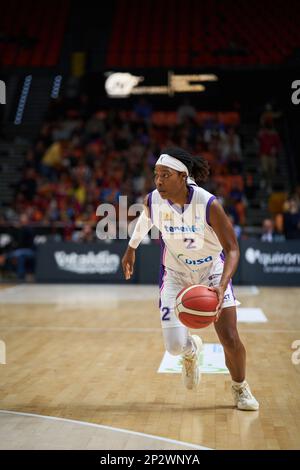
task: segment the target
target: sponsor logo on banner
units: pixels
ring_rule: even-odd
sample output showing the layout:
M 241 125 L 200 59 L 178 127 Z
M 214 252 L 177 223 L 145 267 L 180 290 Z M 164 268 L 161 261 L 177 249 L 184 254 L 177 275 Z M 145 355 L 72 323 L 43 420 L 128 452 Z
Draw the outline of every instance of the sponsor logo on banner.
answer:
M 54 253 L 55 260 L 59 268 L 59 269 L 80 274 L 113 274 L 117 272 L 120 264 L 120 256 L 116 254 L 112 254 L 108 251 L 102 251 L 95 253 L 91 251 L 85 254 L 79 254 L 74 252 L 70 253 L 67 253 L 63 251 L 58 251 Z
M 166 85 L 152 86 L 137 86 L 140 82 L 144 81 L 144 76 L 135 76 L 128 72 L 106 72 L 105 74 L 107 78 L 105 82 L 105 89 L 108 96 L 113 97 L 125 98 L 133 94 L 137 94 L 141 95 L 148 94 L 167 94 L 172 97 L 174 93 L 197 92 L 202 92 L 205 90 L 205 86 L 198 82 L 214 82 L 218 80 L 217 76 L 213 74 L 179 74 L 181 75 L 174 74 L 171 70 L 168 73 L 168 82 Z
M 113 73 L 109 75 L 105 83 L 105 90 L 109 96 L 118 97 L 128 97 L 132 92 L 133 88 L 135 88 L 144 78 L 139 76 L 135 76 L 129 73 L 118 72 L 120 73 Z
M 245 258 L 248 263 L 252 265 L 257 263 L 263 267 L 263 271 L 267 273 L 300 273 L 300 253 L 296 253 L 284 252 L 277 251 L 273 253 L 269 253 L 263 252 L 259 249 L 255 249 L 249 246 L 245 252 Z

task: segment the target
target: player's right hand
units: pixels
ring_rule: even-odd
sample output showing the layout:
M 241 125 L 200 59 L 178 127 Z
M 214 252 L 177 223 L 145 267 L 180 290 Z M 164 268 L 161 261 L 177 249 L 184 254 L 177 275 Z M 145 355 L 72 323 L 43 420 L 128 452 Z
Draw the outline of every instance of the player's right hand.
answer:
M 217 322 L 222 311 L 222 306 L 224 298 L 225 291 L 226 289 L 222 286 L 217 286 L 215 287 L 208 287 L 209 290 L 216 292 L 216 293 L 218 297 L 218 304 L 216 308 L 216 317 L 215 322 Z
M 126 280 L 130 279 L 132 275 L 134 270 L 135 256 L 135 249 L 134 249 L 129 246 L 128 246 L 126 251 L 122 259 L 122 264 L 124 276 Z

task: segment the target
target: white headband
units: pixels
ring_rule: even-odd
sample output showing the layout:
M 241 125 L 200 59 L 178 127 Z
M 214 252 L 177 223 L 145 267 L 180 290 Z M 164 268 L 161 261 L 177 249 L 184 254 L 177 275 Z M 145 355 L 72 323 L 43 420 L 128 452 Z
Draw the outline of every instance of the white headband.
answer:
M 155 165 L 163 165 L 169 167 L 173 169 L 181 172 L 185 172 L 189 176 L 189 172 L 187 167 L 182 162 L 175 158 L 167 154 L 161 154 L 157 161 Z

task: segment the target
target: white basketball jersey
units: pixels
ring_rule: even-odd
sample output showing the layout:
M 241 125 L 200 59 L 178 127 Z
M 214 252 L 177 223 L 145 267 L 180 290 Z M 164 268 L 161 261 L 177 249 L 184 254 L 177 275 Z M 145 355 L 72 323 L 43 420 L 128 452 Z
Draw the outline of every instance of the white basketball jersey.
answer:
M 212 194 L 202 188 L 195 185 L 190 185 L 188 203 L 182 208 L 171 203 L 172 202 L 162 198 L 156 189 L 148 195 L 148 202 L 152 223 L 158 228 L 161 234 L 162 252 L 161 264 L 166 267 L 179 272 L 207 270 L 215 259 L 219 257 L 222 251 L 222 247 L 216 234 L 209 223 L 209 209 L 210 205 L 215 198 Z

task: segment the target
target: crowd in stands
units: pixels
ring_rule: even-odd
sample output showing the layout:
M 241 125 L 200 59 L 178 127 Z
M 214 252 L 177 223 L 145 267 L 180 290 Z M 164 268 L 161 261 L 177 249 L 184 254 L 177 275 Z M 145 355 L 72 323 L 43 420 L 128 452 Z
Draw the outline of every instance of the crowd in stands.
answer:
M 100 218 L 96 215 L 96 208 L 103 203 L 109 203 L 118 208 L 119 196 L 124 195 L 128 196 L 128 207 L 133 203 L 142 202 L 144 196 L 154 188 L 153 169 L 161 150 L 166 146 L 178 146 L 189 150 L 192 154 L 201 155 L 208 160 L 211 170 L 210 178 L 205 188 L 217 196 L 231 219 L 238 238 L 243 237 L 243 228 L 246 223 L 246 206 L 256 194 L 252 174 L 243 172 L 243 156 L 237 121 L 233 123 L 220 118 L 217 113 L 208 113 L 200 118 L 194 107 L 187 100 L 180 106 L 174 119 L 165 124 L 167 114 L 155 120 L 151 105 L 143 99 L 139 100 L 130 111 L 104 110 L 92 110 L 87 96 L 82 95 L 76 103 L 62 100 L 53 101 L 48 114 L 36 140 L 26 155 L 21 178 L 15 189 L 15 197 L 11 206 L 1 211 L 0 223 L 22 227 L 23 241 L 16 246 L 6 248 L 5 253 L 12 253 L 21 260 L 17 270 L 20 278 L 24 276 L 24 262 L 34 257 L 34 241 L 29 227 L 41 225 L 51 227 L 52 235 L 54 240 L 91 241 L 96 239 L 95 227 Z M 270 199 L 270 210 L 273 220 L 264 222 L 263 236 L 266 241 L 276 240 L 274 231 L 286 238 L 298 238 L 300 225 L 300 191 L 298 197 L 284 198 L 280 211 Z M 262 133 L 276 133 L 266 118 L 259 135 L 262 158 L 276 158 L 275 148 L 280 145 L 277 136 L 267 149 L 267 140 Z M 9 257 L 1 254 L 0 265 L 10 262 Z
M 300 239 L 300 188 L 299 184 L 292 192 L 285 191 L 283 183 L 276 183 L 276 176 L 279 172 L 279 166 L 278 161 L 280 152 L 282 148 L 282 143 L 277 128 L 277 119 L 281 117 L 281 112 L 275 112 L 270 104 L 267 104 L 260 118 L 260 128 L 258 134 L 260 161 L 261 159 L 261 171 L 260 186 L 266 188 L 269 195 L 268 202 L 269 218 L 264 220 L 262 224 L 262 231 L 261 240 L 269 242 L 280 241 L 295 239 Z
M 260 128 L 258 136 L 259 142 L 259 148 L 262 172 L 261 185 L 266 186 L 269 193 L 271 193 L 273 188 L 274 180 L 278 166 L 278 158 L 282 145 L 279 134 L 275 126 L 276 118 L 280 117 L 280 113 L 275 113 L 272 109 L 272 105 L 267 104 L 264 111 L 261 116 L 260 121 Z
M 300 185 L 298 185 L 295 190 L 289 194 L 281 190 L 275 190 L 271 195 L 269 199 L 269 208 L 270 218 L 263 221 L 261 240 L 270 242 L 287 240 L 300 239 Z
M 240 139 L 236 128 L 221 121 L 213 114 L 208 115 L 207 119 L 199 124 L 194 108 L 186 102 L 177 111 L 177 122 L 169 125 L 157 125 L 152 122 L 152 108 L 145 100 L 141 100 L 128 112 L 111 110 L 107 111 L 98 110 L 89 115 L 87 102 L 82 98 L 79 105 L 70 107 L 61 102 L 53 105 L 36 141 L 26 156 L 21 179 L 17 185 L 14 203 L 4 214 L 6 222 L 15 222 L 21 213 L 26 213 L 31 223 L 49 224 L 60 222 L 66 225 L 65 239 L 72 239 L 72 228 L 85 223 L 95 224 L 99 220 L 96 215 L 97 206 L 102 203 L 111 203 L 117 206 L 119 195 L 128 195 L 128 205 L 142 201 L 144 195 L 154 188 L 153 167 L 163 147 L 175 145 L 188 149 L 195 154 L 200 154 L 209 161 L 211 168 L 211 177 L 206 188 L 217 195 L 233 218 L 235 223 L 243 226 L 245 222 L 245 204 L 247 188 L 241 175 L 243 163 Z

